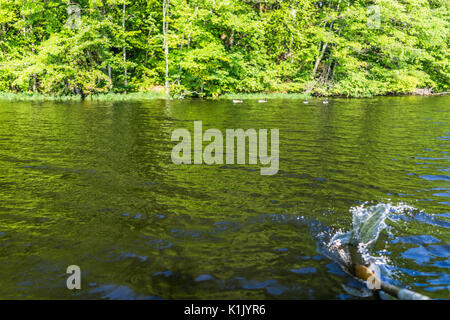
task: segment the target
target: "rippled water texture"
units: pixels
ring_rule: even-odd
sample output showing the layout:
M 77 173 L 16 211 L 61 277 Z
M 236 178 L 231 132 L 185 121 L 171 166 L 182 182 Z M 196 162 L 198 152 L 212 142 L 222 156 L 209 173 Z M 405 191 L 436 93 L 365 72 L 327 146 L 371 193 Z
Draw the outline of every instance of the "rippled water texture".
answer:
M 367 206 L 381 204 L 404 207 L 391 213 L 386 228 L 379 236 L 372 253 L 386 262 L 390 281 L 435 298 L 449 299 L 450 155 L 450 96 L 437 97 L 389 97 L 357 100 L 335 99 L 326 105 L 317 100 L 305 105 L 300 101 L 270 101 L 264 104 L 249 101 L 236 105 L 228 101 L 160 101 L 141 103 L 38 103 L 0 102 L 0 298 L 147 299 L 200 298 L 216 299 L 361 299 L 352 290 L 362 290 L 365 286 L 342 271 L 339 264 L 322 252 L 322 245 L 338 232 L 352 230 L 352 213 L 365 202 Z M 174 128 L 193 129 L 193 120 L 203 120 L 203 129 L 280 128 L 280 170 L 275 176 L 261 176 L 258 165 L 174 165 L 171 161 L 171 133 Z M 82 290 L 66 290 L 66 268 L 74 263 L 82 269 Z

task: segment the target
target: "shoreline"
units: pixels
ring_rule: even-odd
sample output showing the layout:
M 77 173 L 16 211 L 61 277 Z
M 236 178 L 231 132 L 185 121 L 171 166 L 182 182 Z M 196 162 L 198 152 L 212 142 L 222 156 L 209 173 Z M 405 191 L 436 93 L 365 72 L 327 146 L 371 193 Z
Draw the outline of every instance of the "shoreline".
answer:
M 123 94 L 124 93 L 112 93 L 93 95 L 89 95 L 83 98 L 81 95 L 69 95 L 61 96 L 36 93 L 24 93 L 0 92 L 0 101 L 17 102 L 79 102 L 83 101 L 104 102 L 135 102 L 142 101 L 165 100 L 203 99 L 208 100 L 229 100 L 238 99 L 245 100 L 274 99 L 280 99 L 300 100 L 326 97 L 333 98 L 360 99 L 365 98 L 388 97 L 399 97 L 418 96 L 422 97 L 441 96 L 450 94 L 450 92 L 437 92 L 422 94 L 417 93 L 376 95 L 364 97 L 358 96 L 331 95 L 315 96 L 310 94 L 300 93 L 231 93 L 225 94 L 215 97 L 203 97 L 205 98 L 191 97 L 182 98 L 175 96 L 167 97 L 164 93 L 156 92 L 135 92 Z

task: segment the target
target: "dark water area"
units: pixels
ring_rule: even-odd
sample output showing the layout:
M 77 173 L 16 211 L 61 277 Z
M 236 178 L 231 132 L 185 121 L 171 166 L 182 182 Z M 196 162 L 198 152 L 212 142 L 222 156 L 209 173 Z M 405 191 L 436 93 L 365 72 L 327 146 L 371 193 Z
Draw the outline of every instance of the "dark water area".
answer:
M 434 97 L 387 97 L 368 99 L 333 99 L 327 105 L 316 99 L 306 105 L 297 100 L 250 101 L 235 105 L 230 101 L 159 101 L 140 103 L 56 103 L 0 102 L 0 298 L 67 299 L 374 299 L 354 295 L 348 288 L 361 289 L 364 285 L 343 272 L 337 263 L 326 257 L 320 250 L 321 241 L 339 230 L 348 232 L 352 227 L 352 208 L 383 203 L 407 208 L 395 211 L 376 244 L 374 255 L 383 256 L 391 272 L 390 281 L 434 298 L 449 299 L 450 279 L 450 146 L 450 96 Z M 176 165 L 171 162 L 172 131 L 177 128 L 193 129 L 194 120 L 202 120 L 204 129 L 280 129 L 280 168 L 275 176 L 260 176 L 260 165 Z M 66 267 L 77 264 L 82 270 L 82 290 L 66 289 Z

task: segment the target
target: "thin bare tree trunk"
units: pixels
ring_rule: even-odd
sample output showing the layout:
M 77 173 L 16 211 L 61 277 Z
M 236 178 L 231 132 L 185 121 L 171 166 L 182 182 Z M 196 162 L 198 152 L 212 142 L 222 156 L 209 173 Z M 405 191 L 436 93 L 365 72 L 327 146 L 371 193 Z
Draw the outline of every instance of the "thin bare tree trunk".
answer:
M 168 11 L 170 3 L 170 0 L 163 0 L 163 32 L 164 44 L 165 66 L 165 89 L 166 95 L 170 95 L 169 82 L 169 61 L 168 54 L 169 56 L 168 41 L 168 24 L 169 26 L 168 19 Z
M 112 77 L 112 73 L 111 66 L 109 63 L 107 67 L 108 71 L 108 77 L 110 81 L 110 85 L 109 87 L 110 91 L 112 90 L 113 86 Z
M 315 64 L 312 73 L 311 78 L 314 79 L 319 65 L 323 57 L 325 52 L 328 45 L 328 42 L 325 42 L 323 46 L 320 54 L 317 58 L 315 62 Z
M 319 56 L 316 59 L 314 67 L 312 72 L 311 79 L 314 79 L 319 65 L 323 57 L 328 46 L 328 41 L 324 41 L 326 42 L 324 43 L 321 51 Z M 341 0 L 339 0 L 335 9 L 337 12 L 339 9 Z M 334 24 L 334 21 L 332 21 L 329 28 L 329 31 L 333 31 L 332 30 Z
M 33 82 L 33 92 L 36 92 L 37 90 L 37 77 L 36 73 L 34 73 L 32 74 Z M 32 48 L 32 53 L 35 54 L 35 49 L 34 47 L 35 45 L 33 41 Z
M 127 60 L 126 49 L 126 42 L 123 47 L 123 54 L 124 72 L 124 81 L 125 93 L 127 93 L 127 84 L 128 86 L 127 79 L 127 63 L 126 58 Z M 126 4 L 125 0 L 123 2 L 122 29 L 122 31 L 125 37 L 125 31 L 126 13 Z

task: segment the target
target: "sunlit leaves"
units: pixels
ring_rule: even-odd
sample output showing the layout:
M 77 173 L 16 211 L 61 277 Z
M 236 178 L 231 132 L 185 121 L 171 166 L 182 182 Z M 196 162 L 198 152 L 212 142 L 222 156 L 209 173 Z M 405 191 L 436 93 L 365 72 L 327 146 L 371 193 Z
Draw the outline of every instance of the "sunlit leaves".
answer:
M 446 91 L 449 81 L 448 21 L 449 9 L 448 1 L 438 0 L 315 1 L 307 0 L 275 0 L 253 1 L 231 0 L 171 0 L 168 19 L 169 79 L 173 91 L 185 95 L 213 96 L 230 92 L 302 92 L 308 89 L 314 94 L 367 95 L 393 93 L 408 93 L 425 86 Z M 110 90 L 117 92 L 145 90 L 164 83 L 165 66 L 162 29 L 162 0 L 79 0 L 81 24 L 74 28 L 67 28 L 67 3 L 55 0 L 0 0 L 0 91 L 27 91 L 36 90 L 43 93 L 66 94 L 104 92 Z M 369 26 L 370 12 L 368 7 L 377 5 L 379 26 Z M 124 68 L 128 71 L 128 86 L 124 86 Z M 128 56 L 123 59 L 123 48 Z

